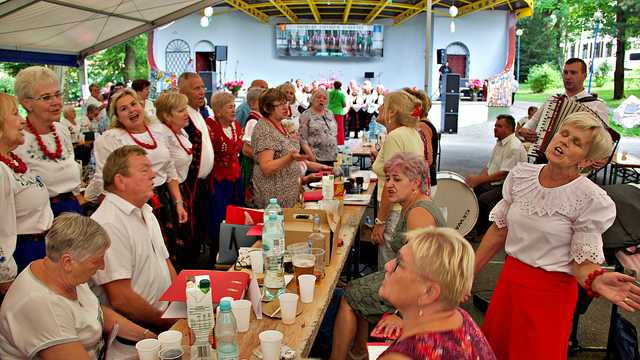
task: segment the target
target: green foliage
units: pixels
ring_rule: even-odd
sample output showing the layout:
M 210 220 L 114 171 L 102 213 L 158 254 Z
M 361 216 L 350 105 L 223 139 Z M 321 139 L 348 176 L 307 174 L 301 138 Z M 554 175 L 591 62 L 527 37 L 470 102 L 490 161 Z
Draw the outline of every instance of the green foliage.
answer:
M 594 73 L 594 78 L 596 87 L 603 87 L 609 78 L 610 66 L 605 60 L 598 68 Z
M 89 70 L 88 78 L 90 83 L 97 83 L 102 86 L 109 82 L 115 83 L 119 81 L 122 82 L 139 78 L 147 79 L 149 75 L 149 68 L 147 60 L 147 37 L 145 33 L 107 49 L 87 58 Z M 125 64 L 126 46 L 132 46 L 135 53 L 135 68 L 128 73 Z
M 14 77 L 10 76 L 6 73 L 4 71 L 0 70 L 0 92 L 8 93 L 9 94 L 14 95 L 14 85 L 15 81 Z
M 562 80 L 561 75 L 559 71 L 553 64 L 549 63 L 538 65 L 534 65 L 529 72 L 528 79 L 528 83 L 533 93 L 539 93 L 543 92 L 547 89 L 558 86 L 562 84 Z
M 65 68 L 64 87 L 64 102 L 76 102 L 80 100 L 81 94 L 78 73 L 78 68 Z
M 12 77 L 15 77 L 18 73 L 21 70 L 27 67 L 32 66 L 41 65 L 39 66 L 43 66 L 45 65 L 36 64 L 14 63 L 7 62 L 4 62 L 0 63 L 0 70 L 1 70 L 7 74 Z
M 524 19 L 518 23 L 518 28 L 523 28 L 523 34 L 520 40 L 520 80 L 526 83 L 529 72 L 532 66 L 546 63 L 555 62 L 560 54 L 560 48 L 549 46 L 555 36 L 555 32 L 553 28 L 550 18 L 537 9 L 537 2 L 533 16 Z

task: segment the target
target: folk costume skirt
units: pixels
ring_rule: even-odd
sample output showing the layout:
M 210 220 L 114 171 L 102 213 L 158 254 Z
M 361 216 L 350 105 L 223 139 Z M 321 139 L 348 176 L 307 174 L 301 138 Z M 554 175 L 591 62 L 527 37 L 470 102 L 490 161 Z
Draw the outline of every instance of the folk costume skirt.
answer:
M 482 329 L 498 360 L 514 359 L 522 359 L 567 360 L 568 343 L 577 296 L 576 278 L 566 273 L 547 271 L 532 267 L 508 255 L 507 257 L 483 323 Z

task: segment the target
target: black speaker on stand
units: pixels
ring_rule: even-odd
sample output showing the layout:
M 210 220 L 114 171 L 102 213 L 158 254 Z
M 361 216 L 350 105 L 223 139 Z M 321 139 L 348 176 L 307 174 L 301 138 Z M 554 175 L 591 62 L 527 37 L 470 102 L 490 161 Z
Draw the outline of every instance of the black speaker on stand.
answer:
M 215 46 L 215 60 L 218 61 L 226 61 L 227 59 L 227 53 L 228 47 L 226 46 Z
M 364 78 L 367 79 L 372 79 L 376 76 L 374 76 L 374 72 L 365 72 L 364 74 Z
M 437 49 L 437 64 L 444 64 L 446 61 L 446 49 Z
M 441 106 L 441 132 L 446 133 L 453 134 L 458 132 L 458 117 L 460 97 L 459 87 L 460 85 L 460 74 L 447 73 L 443 78 L 441 92 L 441 97 L 442 101 Z

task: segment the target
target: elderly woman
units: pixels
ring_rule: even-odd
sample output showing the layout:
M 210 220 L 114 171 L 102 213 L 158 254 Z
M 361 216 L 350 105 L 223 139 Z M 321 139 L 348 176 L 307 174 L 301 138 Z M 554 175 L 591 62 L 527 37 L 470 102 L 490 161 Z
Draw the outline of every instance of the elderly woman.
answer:
M 336 121 L 337 127 L 337 145 L 344 145 L 344 142 L 346 134 L 344 122 L 344 118 L 346 113 L 345 109 L 347 105 L 346 99 L 346 95 L 341 91 L 342 83 L 339 81 L 335 81 L 333 84 L 333 89 L 329 91 L 328 96 L 328 108 L 333 114 Z
M 640 310 L 640 289 L 634 285 L 632 277 L 614 272 L 606 272 L 599 266 L 604 260 L 601 235 L 613 222 L 616 215 L 615 204 L 604 191 L 587 178 L 579 175 L 581 169 L 609 156 L 612 151 L 612 139 L 597 118 L 590 113 L 580 112 L 569 115 L 544 152 L 549 161 L 547 165 L 520 164 L 510 171 L 503 186 L 503 198 L 491 212 L 490 219 L 494 222 L 482 240 L 476 255 L 476 272 L 480 271 L 500 249 L 505 249 L 507 257 L 483 323 L 483 331 L 499 359 L 566 359 L 571 325 L 577 297 L 576 281 L 592 296 L 600 296 L 628 311 Z
M 385 278 L 379 291 L 380 296 L 397 308 L 402 317 L 402 335 L 378 358 L 382 360 L 411 359 L 444 359 L 491 360 L 496 358 L 488 342 L 469 314 L 458 307 L 470 292 L 472 286 L 474 257 L 473 250 L 469 243 L 455 230 L 446 228 L 438 229 L 432 227 L 414 230 L 406 234 L 408 244 L 402 247 L 397 257 L 385 265 Z
M 286 117 L 283 121 L 285 128 L 291 129 L 293 132 L 297 132 L 300 124 L 299 123 L 300 113 L 298 109 L 298 103 L 296 99 L 296 90 L 294 85 L 290 82 L 285 82 L 277 87 L 277 89 L 284 93 L 286 96 L 287 101 L 289 105 L 288 115 Z
M 385 165 L 384 169 L 386 182 L 385 191 L 390 202 L 396 203 L 402 207 L 402 216 L 397 225 L 389 245 L 396 256 L 401 247 L 405 244 L 404 232 L 427 226 L 447 226 L 439 209 L 431 200 L 427 194 L 428 188 L 428 169 L 421 154 L 407 153 L 396 153 Z M 394 308 L 389 304 L 382 301 L 378 294 L 378 290 L 384 278 L 384 271 L 377 272 L 350 282 L 342 299 L 334 328 L 333 345 L 331 359 L 345 359 L 348 352 L 352 358 L 360 358 L 367 353 L 366 347 L 369 325 L 375 325 L 384 313 L 394 313 Z M 391 315 L 396 319 L 395 326 L 388 319 L 389 325 L 381 327 L 391 332 L 400 321 L 397 316 Z M 350 351 L 352 341 L 354 345 Z
M 91 201 L 97 200 L 103 192 L 103 167 L 107 158 L 112 151 L 124 145 L 136 145 L 147 150 L 148 157 L 151 161 L 154 174 L 154 191 L 156 195 L 151 201 L 154 213 L 162 226 L 163 236 L 167 244 L 175 244 L 177 224 L 186 222 L 188 218 L 180 191 L 177 172 L 167 144 L 164 131 L 165 125 L 159 124 L 150 125 L 140 100 L 132 89 L 123 89 L 113 95 L 109 112 L 111 119 L 110 129 L 96 140 L 94 146 L 96 169 L 94 176 L 85 193 L 85 197 Z
M 92 219 L 78 215 L 66 213 L 56 218 L 46 237 L 46 258 L 35 261 L 18 276 L 7 294 L 0 310 L 0 358 L 7 359 L 27 358 L 50 359 L 99 359 L 104 346 L 103 335 L 110 332 L 117 323 L 119 327 L 118 335 L 123 338 L 136 341 L 146 338 L 155 338 L 155 334 L 131 322 L 108 307 L 100 305 L 98 299 L 86 283 L 98 269 L 104 269 L 104 255 L 110 244 L 110 239 L 104 229 Z
M 421 104 L 420 108 L 415 110 L 415 115 L 419 118 L 418 131 L 424 145 L 424 156 L 429 168 L 430 190 L 431 196 L 434 196 L 437 188 L 437 164 L 438 134 L 437 130 L 427 117 L 432 104 L 430 100 L 424 91 L 410 88 L 403 88 L 402 90 L 414 96 L 420 100 Z
M 0 262 L 0 294 L 5 294 L 18 272 L 27 266 L 32 259 L 44 257 L 44 241 L 33 241 L 43 239 L 43 234 L 51 225 L 53 218 L 47 190 L 41 179 L 30 170 L 22 159 L 12 151 L 25 142 L 23 129 L 26 121 L 19 115 L 15 98 L 4 93 L 0 93 L 0 203 L 4 209 L 0 213 L 0 255 L 4 260 Z
M 268 89 L 259 97 L 259 109 L 264 118 L 256 123 L 251 139 L 251 143 L 255 162 L 253 172 L 253 185 L 255 193 L 254 202 L 258 208 L 265 208 L 271 198 L 276 198 L 280 207 L 292 207 L 299 201 L 301 186 L 301 179 L 303 166 L 311 171 L 328 170 L 330 167 L 306 160 L 307 156 L 299 153 L 300 146 L 298 141 L 292 137 L 282 124 L 288 110 L 288 105 L 286 95 L 277 89 Z
M 131 87 L 137 94 L 140 99 L 144 104 L 144 109 L 146 113 L 147 118 L 153 123 L 159 122 L 156 112 L 157 112 L 153 102 L 149 98 L 150 88 L 151 84 L 148 80 L 144 79 L 136 79 L 131 83 Z
M 380 181 L 378 185 L 378 193 L 379 207 L 372 235 L 373 242 L 379 245 L 378 262 L 379 270 L 396 255 L 391 246 L 395 225 L 400 217 L 401 205 L 392 203 L 384 190 L 385 182 L 384 170 L 385 162 L 397 153 L 408 152 L 424 156 L 424 145 L 417 130 L 418 118 L 414 113 L 415 109 L 421 105 L 420 101 L 414 96 L 403 91 L 388 93 L 385 99 L 385 103 L 380 108 L 380 114 L 377 121 L 382 123 L 386 126 L 388 134 L 379 154 L 373 153 L 376 157 L 372 167 L 373 171 L 377 174 Z
M 15 92 L 19 102 L 27 112 L 25 143 L 16 149 L 16 154 L 22 158 L 35 175 L 39 175 L 49 191 L 51 206 L 54 216 L 67 211 L 82 213 L 79 202 L 74 193 L 80 187 L 81 170 L 75 160 L 71 134 L 66 127 L 59 122 L 62 106 L 62 94 L 59 87 L 59 79 L 54 72 L 44 67 L 33 66 L 21 70 L 16 77 L 15 86 Z
M 173 162 L 176 172 L 181 194 L 184 194 L 185 200 L 183 206 L 188 216 L 188 222 L 183 224 L 178 225 L 178 230 L 176 236 L 176 242 L 167 244 L 169 252 L 174 263 L 181 267 L 185 264 L 187 256 L 185 247 L 189 242 L 192 236 L 191 230 L 195 217 L 193 213 L 192 201 L 187 198 L 190 194 L 184 183 L 187 177 L 192 160 L 192 145 L 184 128 L 189 122 L 189 118 L 187 110 L 188 102 L 188 98 L 184 95 L 174 91 L 169 91 L 161 93 L 156 102 L 156 114 L 158 118 L 165 126 L 161 130 L 165 138 L 165 141 L 169 151 L 170 158 Z
M 210 122 L 210 133 L 214 151 L 214 164 L 211 176 L 213 177 L 213 211 L 211 215 L 210 234 L 212 241 L 210 252 L 210 260 L 214 266 L 218 249 L 218 244 L 220 224 L 225 218 L 227 205 L 243 205 L 244 195 L 240 173 L 240 164 L 239 155 L 242 148 L 242 130 L 239 123 L 235 119 L 235 98 L 232 94 L 224 92 L 218 92 L 211 97 L 211 104 L 215 117 Z
M 300 137 L 302 149 L 308 155 L 310 160 L 329 166 L 333 166 L 337 153 L 337 135 L 338 127 L 332 113 L 327 108 L 328 97 L 325 90 L 319 89 L 313 92 L 310 102 L 310 107 L 300 116 Z
M 63 117 L 60 121 L 60 123 L 67 127 L 74 143 L 79 141 L 81 136 L 84 132 L 89 131 L 91 124 L 82 117 L 79 121 L 76 117 L 75 109 L 73 105 L 65 105 L 62 111 Z
M 262 117 L 259 110 L 258 100 L 265 89 L 259 88 L 250 88 L 247 93 L 247 102 L 251 110 L 248 116 L 242 139 L 243 143 L 242 148 L 242 153 L 240 161 L 241 165 L 241 174 L 243 181 L 244 196 L 245 206 L 253 206 L 254 193 L 252 182 L 254 161 L 253 156 L 253 149 L 251 145 L 251 137 L 256 124 Z

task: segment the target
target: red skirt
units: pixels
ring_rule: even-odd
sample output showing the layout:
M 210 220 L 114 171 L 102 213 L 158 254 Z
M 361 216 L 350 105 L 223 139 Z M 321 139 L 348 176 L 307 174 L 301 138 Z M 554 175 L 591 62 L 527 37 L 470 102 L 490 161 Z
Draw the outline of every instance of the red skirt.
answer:
M 573 315 L 577 299 L 577 282 L 574 276 L 559 272 L 551 272 L 532 267 L 508 255 L 501 273 L 486 315 L 484 319 L 482 329 L 498 360 L 515 359 L 523 359 L 566 360 Z
M 337 124 L 337 145 L 344 145 L 345 139 L 345 135 L 344 120 L 345 116 L 343 115 L 334 115 L 335 120 Z

